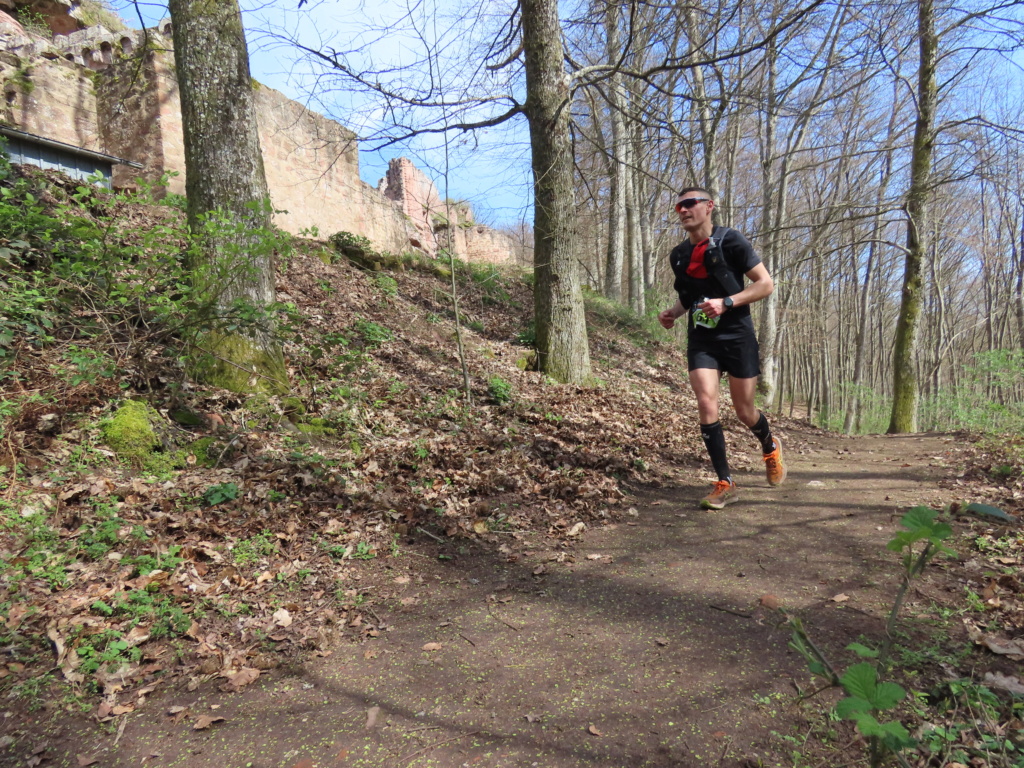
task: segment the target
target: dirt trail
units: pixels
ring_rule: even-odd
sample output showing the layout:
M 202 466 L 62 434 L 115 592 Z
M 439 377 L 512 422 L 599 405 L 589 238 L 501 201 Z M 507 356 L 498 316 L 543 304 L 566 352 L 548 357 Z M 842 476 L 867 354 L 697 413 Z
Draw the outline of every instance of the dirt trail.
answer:
M 935 435 L 841 438 L 801 427 L 782 432 L 791 474 L 785 487 L 769 489 L 760 473 L 739 472 L 743 501 L 711 515 L 695 508 L 707 485 L 691 473 L 657 489 L 645 488 L 634 502 L 639 516 L 583 533 L 569 560 L 551 562 L 552 551 L 539 548 L 514 563 L 491 551 L 468 551 L 449 561 L 436 559 L 442 547 L 431 540 L 403 548 L 404 556 L 383 561 L 376 577 L 396 598 L 374 608 L 392 628 L 363 645 L 340 644 L 329 657 L 268 674 L 238 694 L 221 694 L 211 687 L 162 695 L 129 716 L 121 733 L 103 735 L 66 724 L 50 743 L 51 764 L 78 765 L 78 755 L 99 759 L 96 765 L 282 768 L 435 767 L 703 766 L 791 765 L 775 732 L 788 734 L 803 721 L 791 706 L 794 679 L 807 681 L 802 661 L 787 649 L 788 635 L 758 600 L 769 592 L 801 616 L 824 646 L 845 661 L 842 647 L 862 634 L 877 635 L 896 577 L 896 559 L 883 548 L 907 507 L 949 501 L 936 484 L 942 472 L 935 458 L 949 450 L 952 438 Z M 166 713 L 172 705 L 187 706 L 195 713 L 225 718 L 204 731 L 192 731 L 194 718 L 175 723 Z

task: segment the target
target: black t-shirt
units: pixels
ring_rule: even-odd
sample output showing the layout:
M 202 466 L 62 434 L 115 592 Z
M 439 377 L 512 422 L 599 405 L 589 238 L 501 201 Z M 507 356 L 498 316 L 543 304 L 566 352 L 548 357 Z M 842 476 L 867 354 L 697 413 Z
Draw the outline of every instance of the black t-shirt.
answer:
M 688 308 L 688 338 L 692 341 L 733 339 L 754 331 L 749 305 L 728 309 L 719 319 L 718 325 L 713 329 L 697 326 L 692 321 L 692 304 Z M 743 286 L 745 273 L 759 264 L 761 260 L 745 237 L 734 229 L 728 229 L 721 243 L 721 250 L 727 264 L 735 276 L 739 285 Z M 670 255 L 670 263 L 676 278 L 676 288 L 685 307 L 688 300 L 681 290 L 681 281 L 684 277 L 695 245 L 686 239 L 674 248 Z M 686 278 L 686 284 L 696 287 L 702 298 L 723 298 L 729 294 L 712 275 L 706 278 Z

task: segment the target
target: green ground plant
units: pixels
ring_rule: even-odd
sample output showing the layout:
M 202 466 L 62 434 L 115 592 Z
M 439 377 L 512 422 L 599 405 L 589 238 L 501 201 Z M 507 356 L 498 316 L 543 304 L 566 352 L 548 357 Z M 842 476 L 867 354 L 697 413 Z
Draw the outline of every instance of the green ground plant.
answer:
M 868 760 L 872 768 L 879 768 L 887 756 L 892 756 L 905 768 L 910 766 L 902 752 L 918 743 L 898 720 L 888 718 L 907 696 L 906 690 L 896 683 L 886 680 L 890 667 L 898 617 L 912 581 L 919 576 L 930 561 L 939 554 L 954 554 L 942 543 L 953 534 L 950 526 L 937 520 L 939 512 L 920 505 L 908 511 L 899 522 L 905 529 L 888 542 L 887 549 L 902 555 L 903 575 L 887 620 L 885 641 L 877 649 L 855 642 L 846 647 L 865 661 L 852 665 L 841 675 L 809 636 L 799 618 L 788 616 L 788 623 L 792 633 L 790 646 L 804 658 L 812 675 L 825 680 L 825 688 L 840 687 L 846 695 L 836 706 L 836 713 L 840 718 L 853 721 L 861 734 L 867 739 L 869 750 Z
M 500 376 L 493 376 L 488 381 L 488 393 L 493 400 L 500 405 L 508 402 L 512 399 L 513 393 L 512 384 Z
M 225 305 L 220 296 L 241 266 L 249 263 L 249 253 L 225 253 L 213 264 L 200 259 L 203 243 L 213 238 L 225 240 L 241 225 L 215 213 L 203 219 L 195 233 L 185 229 L 183 218 L 169 217 L 164 223 L 133 231 L 125 226 L 124 210 L 131 205 L 155 203 L 152 188 L 144 187 L 136 193 L 109 192 L 86 181 L 69 193 L 56 187 L 49 191 L 40 177 L 15 171 L 0 146 L 0 280 L 5 302 L 0 317 L 0 358 L 12 356 L 17 341 L 43 348 L 58 341 L 61 336 L 77 340 L 67 347 L 57 373 L 74 386 L 112 377 L 121 364 L 87 348 L 89 339 L 100 337 L 120 345 L 141 365 L 162 356 L 199 360 L 205 352 L 206 339 L 230 334 L 274 331 L 281 307 L 257 307 L 242 298 Z M 271 228 L 255 234 L 260 248 L 286 254 L 290 238 Z
M 276 548 L 276 541 L 270 531 L 264 531 L 247 539 L 237 542 L 232 549 L 232 555 L 235 562 L 240 565 L 253 565 L 274 552 Z

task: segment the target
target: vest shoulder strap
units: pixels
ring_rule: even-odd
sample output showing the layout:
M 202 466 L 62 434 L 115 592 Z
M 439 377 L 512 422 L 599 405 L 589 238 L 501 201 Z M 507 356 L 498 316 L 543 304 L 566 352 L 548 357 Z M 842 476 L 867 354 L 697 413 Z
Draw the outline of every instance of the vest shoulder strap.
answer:
M 705 256 L 705 267 L 709 274 L 713 276 L 728 296 L 742 291 L 742 286 L 727 263 L 721 245 L 730 228 L 726 227 L 715 227 L 709 241 Z

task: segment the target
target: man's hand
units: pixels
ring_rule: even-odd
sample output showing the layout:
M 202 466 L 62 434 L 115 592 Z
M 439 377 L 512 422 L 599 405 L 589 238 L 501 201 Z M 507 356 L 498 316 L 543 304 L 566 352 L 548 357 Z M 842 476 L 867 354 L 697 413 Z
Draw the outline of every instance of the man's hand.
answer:
M 666 309 L 659 313 L 658 320 L 664 329 L 671 329 L 675 326 L 676 316 L 673 309 Z
M 726 310 L 722 299 L 718 298 L 712 298 L 714 299 L 709 299 L 698 305 L 698 308 L 702 310 L 711 318 L 715 318 L 721 316 Z

